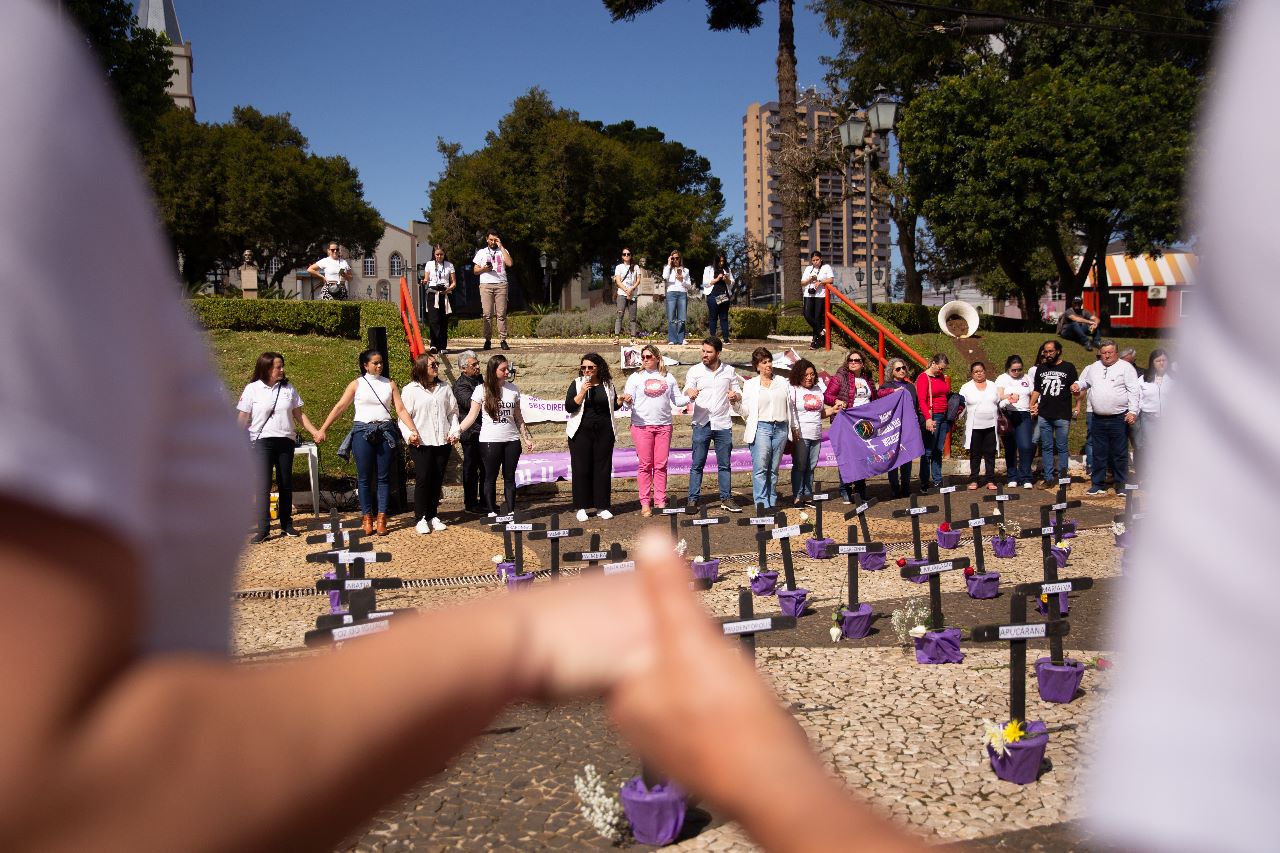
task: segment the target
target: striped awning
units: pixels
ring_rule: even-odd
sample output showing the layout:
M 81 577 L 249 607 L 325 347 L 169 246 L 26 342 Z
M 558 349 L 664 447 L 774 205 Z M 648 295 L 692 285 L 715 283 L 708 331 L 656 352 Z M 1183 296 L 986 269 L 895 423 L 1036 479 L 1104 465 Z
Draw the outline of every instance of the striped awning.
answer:
M 1106 264 L 1108 284 L 1112 287 L 1142 287 L 1154 285 L 1175 286 L 1195 285 L 1198 260 L 1196 254 L 1169 252 L 1157 258 L 1147 255 L 1128 257 L 1122 254 L 1107 255 Z M 1086 287 L 1095 287 L 1096 271 L 1091 269 Z

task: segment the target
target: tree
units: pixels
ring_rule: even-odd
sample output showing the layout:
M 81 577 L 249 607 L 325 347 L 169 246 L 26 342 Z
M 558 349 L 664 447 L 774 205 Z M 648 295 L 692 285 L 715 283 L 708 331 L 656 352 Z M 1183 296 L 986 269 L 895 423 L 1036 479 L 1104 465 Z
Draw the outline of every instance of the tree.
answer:
M 613 261 L 624 243 L 651 265 L 659 266 L 672 249 L 680 248 L 691 267 L 708 259 L 725 224 L 720 182 L 710 174 L 710 161 L 653 128 L 642 128 L 629 121 L 611 126 L 581 119 L 576 112 L 556 108 L 545 91 L 536 88 L 519 97 L 479 150 L 464 154 L 459 145 L 440 140 L 437 145 L 446 163 L 441 176 L 429 186 L 430 210 L 424 211 L 435 238 L 457 257 L 469 258 L 489 227 L 497 229 L 515 260 L 511 276 L 530 302 L 544 292 L 538 257 L 543 251 L 559 260 L 558 274 L 567 278 L 586 265 Z
M 794 0 L 777 0 L 779 17 L 778 30 L 777 74 L 779 114 L 778 133 L 783 138 L 799 138 L 799 123 L 796 102 L 797 79 L 794 28 Z M 708 12 L 708 25 L 712 31 L 736 30 L 746 32 L 763 24 L 761 10 L 764 0 L 706 0 Z M 784 301 L 799 300 L 801 217 L 792 204 L 784 200 L 782 204 L 782 233 L 784 244 L 782 259 L 786 291 L 783 295 Z M 660 5 L 663 0 L 602 0 L 614 20 L 629 20 Z
M 373 250 L 384 231 L 379 213 L 365 201 L 358 173 L 344 157 L 320 157 L 307 151 L 308 141 L 286 115 L 265 115 L 251 107 L 237 107 L 229 124 L 202 124 L 185 110 L 172 110 L 161 118 L 144 148 L 144 159 L 164 225 L 184 259 L 183 274 L 189 284 L 201 283 L 207 271 L 221 265 L 228 268 L 238 265 L 244 250 L 251 250 L 261 264 L 274 257 L 282 262 L 270 283 L 278 288 L 288 272 L 319 257 L 322 243 L 337 239 L 354 258 Z
M 88 43 L 97 57 L 116 96 L 125 123 L 136 142 L 143 143 L 163 114 L 176 109 L 168 93 L 169 80 L 174 73 L 167 37 L 139 25 L 131 3 L 126 0 L 65 0 L 63 7 L 75 17 Z

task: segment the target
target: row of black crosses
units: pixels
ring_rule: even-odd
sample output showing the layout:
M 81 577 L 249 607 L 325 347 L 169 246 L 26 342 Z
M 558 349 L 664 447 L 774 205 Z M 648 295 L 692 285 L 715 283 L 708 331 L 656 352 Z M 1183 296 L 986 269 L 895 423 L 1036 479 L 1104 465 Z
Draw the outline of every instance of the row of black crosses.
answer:
M 343 527 L 335 507 L 331 512 L 328 521 L 319 520 L 311 523 L 310 529 L 323 531 L 306 539 L 307 544 L 324 544 L 332 547 L 306 556 L 307 562 L 331 564 L 335 578 L 321 578 L 316 581 L 316 589 L 324 592 L 337 591 L 345 612 L 324 614 L 317 618 L 315 629 L 305 633 L 304 641 L 307 646 L 323 645 L 389 629 L 393 617 L 416 612 L 416 608 L 378 610 L 376 595 L 378 590 L 403 588 L 403 580 L 396 577 L 366 577 L 365 568 L 368 563 L 390 562 L 391 553 L 375 552 L 369 544 L 359 542 L 363 531 Z

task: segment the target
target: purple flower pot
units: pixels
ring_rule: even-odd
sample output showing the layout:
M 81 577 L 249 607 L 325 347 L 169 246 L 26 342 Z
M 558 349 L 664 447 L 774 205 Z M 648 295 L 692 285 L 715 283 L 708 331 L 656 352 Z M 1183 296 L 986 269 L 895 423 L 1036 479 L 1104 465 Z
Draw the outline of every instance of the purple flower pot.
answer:
M 534 573 L 517 574 L 513 571 L 506 574 L 505 583 L 508 589 L 515 590 L 532 584 L 534 577 Z
M 751 578 L 750 582 L 753 593 L 758 596 L 770 596 L 775 594 L 778 572 L 774 571 L 764 571 Z
M 878 571 L 882 570 L 886 567 L 887 557 L 886 552 L 862 553 L 858 555 L 860 569 L 864 571 Z
M 514 562 L 501 562 L 497 564 L 497 573 L 500 579 L 505 583 L 509 576 L 516 574 Z
M 687 806 L 684 792 L 671 782 L 660 783 L 648 789 L 640 776 L 630 778 L 621 788 L 620 797 L 624 811 L 636 840 L 641 843 L 659 846 L 669 844 L 677 838 L 683 825 Z
M 808 556 L 813 559 L 831 559 L 835 554 L 835 541 L 831 538 L 815 539 L 817 538 L 810 538 L 805 541 L 805 549 Z
M 1123 548 L 1127 548 L 1129 536 L 1128 531 L 1123 533 L 1115 534 L 1115 543 L 1117 547 Z
M 328 595 L 331 614 L 343 613 L 341 602 L 341 592 L 338 590 L 329 590 Z M 327 579 L 336 579 L 336 572 L 327 572 L 322 576 Z
M 936 535 L 936 541 L 940 548 L 949 549 L 953 549 L 959 546 L 961 538 L 961 531 L 957 530 L 951 530 L 945 531 L 938 529 Z
M 809 591 L 803 588 L 797 588 L 792 590 L 782 589 L 777 591 L 781 611 L 784 616 L 798 617 L 802 615 L 806 608 L 806 604 Z
M 920 560 L 908 559 L 907 562 L 906 567 L 916 567 L 928 564 L 928 560 Z M 928 582 L 928 575 L 905 578 L 911 582 L 919 584 Z
M 995 557 L 1000 558 L 1012 558 L 1016 556 L 1016 550 L 1017 540 L 1011 536 L 1006 537 L 996 537 L 991 540 L 992 551 Z
M 713 558 L 704 562 L 696 559 L 692 561 L 692 571 L 695 578 L 708 580 L 713 582 L 719 579 L 718 569 L 721 562 L 719 558 Z
M 860 639 L 866 637 L 870 630 L 873 612 L 871 605 L 867 603 L 860 603 L 856 610 L 841 609 L 841 634 L 844 639 Z
M 1061 527 L 1062 533 L 1062 538 L 1075 538 L 1077 533 L 1077 522 L 1070 520 L 1064 520 Z
M 949 627 L 937 632 L 926 632 L 923 637 L 913 638 L 917 662 L 923 664 L 961 663 L 965 656 L 960 650 L 961 630 L 956 627 Z
M 992 599 L 997 597 L 999 593 L 1000 574 L 996 572 L 988 572 L 981 574 L 975 573 L 965 578 L 967 590 L 970 597 L 976 599 Z
M 1061 569 L 1066 567 L 1070 556 L 1071 550 L 1071 546 L 1053 546 L 1050 550 L 1057 563 L 1057 568 Z
M 1054 665 L 1049 657 L 1041 657 L 1034 664 L 1040 696 L 1044 701 L 1061 704 L 1069 703 L 1075 699 L 1085 671 L 1085 663 L 1064 657 L 1064 665 Z
M 1018 742 L 1007 745 L 1005 754 L 999 757 L 989 745 L 987 749 L 992 767 L 998 778 L 1017 784 L 1029 784 L 1037 779 L 1047 745 L 1048 737 L 1045 724 L 1040 721 L 1027 721 L 1026 726 L 1027 734 Z
M 1069 610 L 1069 598 L 1067 592 L 1058 593 L 1060 617 L 1067 617 Z M 1036 609 L 1039 614 L 1047 617 L 1049 610 L 1047 604 L 1038 598 L 1036 600 Z

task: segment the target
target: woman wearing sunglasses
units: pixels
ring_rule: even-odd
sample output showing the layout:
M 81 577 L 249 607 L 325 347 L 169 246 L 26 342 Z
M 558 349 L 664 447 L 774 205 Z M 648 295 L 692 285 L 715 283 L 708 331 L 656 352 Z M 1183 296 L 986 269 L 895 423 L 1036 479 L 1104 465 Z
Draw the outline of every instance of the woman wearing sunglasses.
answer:
M 880 391 L 896 391 L 900 389 L 910 394 L 922 440 L 927 436 L 924 419 L 914 385 L 911 380 L 906 362 L 902 359 L 894 357 L 888 360 L 886 367 L 885 384 Z M 909 460 L 897 468 L 890 470 L 887 474 L 892 496 L 896 498 L 910 496 L 912 461 Z M 927 464 L 927 459 L 921 458 L 922 471 Z
M 641 349 L 642 368 L 628 377 L 621 399 L 631 407 L 631 432 L 638 459 L 637 475 L 641 515 L 648 518 L 652 513 L 651 504 L 661 509 L 666 507 L 667 468 L 674 410 L 688 405 L 689 399 L 681 394 L 675 378 L 667 370 L 657 346 L 647 345 Z
M 446 526 L 438 516 L 445 470 L 452 453 L 452 447 L 460 435 L 457 401 L 451 387 L 440 378 L 438 356 L 424 353 L 415 362 L 412 369 L 412 380 L 402 390 L 402 400 L 419 432 L 419 439 L 416 444 L 406 435 L 414 465 L 415 477 L 414 505 L 417 533 L 422 534 L 445 530 Z
M 690 271 L 683 264 L 681 254 L 674 250 L 669 257 L 663 271 L 667 319 L 667 342 L 674 345 L 683 345 L 685 340 L 688 299 L 690 291 Z
M 569 419 L 566 427 L 571 465 L 572 496 L 578 522 L 586 522 L 590 509 L 594 509 L 601 520 L 612 519 L 611 504 L 612 456 L 616 440 L 613 413 L 619 406 L 608 365 L 599 354 L 592 352 L 582 356 L 578 375 L 571 383 L 566 393 L 565 406 Z
M 824 397 L 825 404 L 834 407 L 837 411 L 863 405 L 876 397 L 876 388 L 865 366 L 864 358 L 860 353 L 851 351 L 847 354 L 844 365 L 838 370 L 827 385 Z M 851 484 L 841 484 L 840 490 L 845 504 L 852 504 L 855 491 L 859 501 L 866 500 L 866 480 L 858 480 Z

